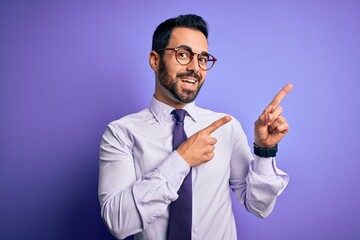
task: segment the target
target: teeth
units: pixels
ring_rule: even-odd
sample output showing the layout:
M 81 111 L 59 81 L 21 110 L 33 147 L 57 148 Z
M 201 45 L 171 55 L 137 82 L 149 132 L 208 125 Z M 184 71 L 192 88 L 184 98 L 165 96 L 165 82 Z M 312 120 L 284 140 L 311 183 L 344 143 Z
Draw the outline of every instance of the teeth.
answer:
M 194 84 L 195 82 L 195 80 L 185 79 L 183 81 Z

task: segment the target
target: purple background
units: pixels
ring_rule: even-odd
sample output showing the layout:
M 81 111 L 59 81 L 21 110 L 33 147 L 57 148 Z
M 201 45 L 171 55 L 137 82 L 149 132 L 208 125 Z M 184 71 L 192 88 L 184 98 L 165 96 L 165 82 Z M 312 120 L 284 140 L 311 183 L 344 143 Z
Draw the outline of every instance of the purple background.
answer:
M 154 89 L 154 75 L 147 63 L 153 29 L 164 19 L 191 12 L 202 15 L 210 25 L 210 50 L 219 60 L 209 74 L 197 102 L 200 106 L 231 114 L 241 121 L 251 144 L 253 122 L 280 88 L 291 81 L 295 89 L 283 100 L 284 114 L 291 125 L 291 131 L 281 144 L 278 160 L 279 167 L 291 175 L 290 185 L 279 198 L 273 214 L 263 221 L 246 212 L 242 206 L 235 204 L 234 209 L 237 223 L 239 239 L 360 239 L 358 217 L 360 213 L 359 115 L 360 65 L 360 2 L 356 0 L 330 1 L 303 0 L 293 1 L 94 1 L 41 1 L 1 0 L 0 5 L 0 190 L 0 239 L 112 239 L 101 219 L 97 195 L 98 161 L 98 149 L 102 133 L 109 122 L 148 106 Z

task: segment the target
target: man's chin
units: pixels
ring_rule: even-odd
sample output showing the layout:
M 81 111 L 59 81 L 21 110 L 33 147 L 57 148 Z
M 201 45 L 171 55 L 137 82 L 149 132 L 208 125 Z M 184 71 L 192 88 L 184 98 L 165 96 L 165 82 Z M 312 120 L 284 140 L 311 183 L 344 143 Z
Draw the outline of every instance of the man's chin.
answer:
M 192 93 L 191 95 L 187 94 L 186 96 L 182 95 L 183 96 L 177 96 L 177 99 L 182 103 L 190 103 L 194 101 L 197 95 L 196 93 Z

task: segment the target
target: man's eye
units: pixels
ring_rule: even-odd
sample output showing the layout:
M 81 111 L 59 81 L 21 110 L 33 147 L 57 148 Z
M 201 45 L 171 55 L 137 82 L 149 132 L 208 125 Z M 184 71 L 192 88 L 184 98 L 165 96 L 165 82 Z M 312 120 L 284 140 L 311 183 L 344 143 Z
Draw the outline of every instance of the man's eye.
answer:
M 185 52 L 178 52 L 178 57 L 183 58 L 187 58 L 190 56 Z
M 207 63 L 208 61 L 208 57 L 206 56 L 201 56 L 199 59 L 200 62 L 203 63 Z

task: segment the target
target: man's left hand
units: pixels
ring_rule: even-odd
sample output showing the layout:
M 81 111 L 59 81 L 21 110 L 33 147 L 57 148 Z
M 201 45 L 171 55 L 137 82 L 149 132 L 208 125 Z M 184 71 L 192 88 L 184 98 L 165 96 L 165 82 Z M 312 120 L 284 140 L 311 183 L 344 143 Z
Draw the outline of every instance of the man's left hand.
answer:
M 283 110 L 281 106 L 278 106 L 279 104 L 286 95 L 286 94 L 290 92 L 293 87 L 293 84 L 287 84 L 274 98 L 271 102 L 265 109 L 259 117 L 255 122 L 254 130 L 255 138 L 254 142 L 257 146 L 264 147 L 271 147 L 275 145 L 282 140 L 283 137 L 287 134 L 289 130 L 289 126 L 285 119 L 282 115 Z

